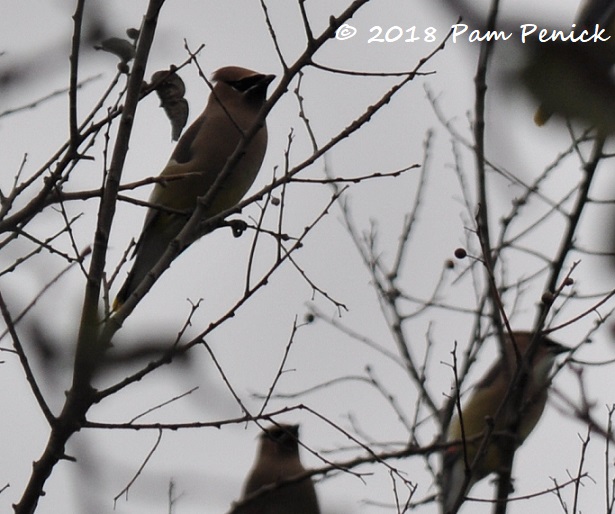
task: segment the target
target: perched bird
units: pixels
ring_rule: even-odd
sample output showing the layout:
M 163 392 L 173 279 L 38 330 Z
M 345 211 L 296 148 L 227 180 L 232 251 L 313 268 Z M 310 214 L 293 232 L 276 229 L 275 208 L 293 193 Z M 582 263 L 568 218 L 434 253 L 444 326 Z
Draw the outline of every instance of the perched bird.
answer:
M 603 38 L 610 37 L 610 40 L 597 42 L 551 41 L 538 43 L 532 51 L 524 72 L 524 79 L 527 86 L 541 102 L 534 116 L 535 123 L 539 126 L 546 124 L 553 114 L 557 113 L 570 117 L 583 119 L 607 133 L 615 132 L 615 125 L 612 120 L 615 113 L 615 106 L 612 99 L 615 92 L 615 85 L 612 78 L 611 69 L 615 61 L 615 3 L 611 0 L 585 0 L 581 5 L 575 20 L 574 30 L 577 35 L 586 30 L 592 35 L 598 26 L 606 31 Z
M 585 27 L 595 24 L 598 24 L 602 27 L 607 27 L 611 25 L 615 16 L 615 3 L 611 0 L 584 0 L 580 7 L 577 17 L 577 23 Z
M 165 252 L 170 243 L 177 237 L 197 206 L 197 199 L 207 193 L 225 166 L 228 159 L 257 120 L 259 112 L 265 102 L 267 87 L 276 76 L 261 74 L 244 68 L 229 66 L 217 70 L 211 79 L 215 84 L 204 111 L 181 137 L 160 177 L 169 180 L 156 183 L 149 200 L 152 205 L 147 213 L 141 235 L 136 245 L 134 265 L 116 298 L 114 308 L 119 308 L 133 292 Z M 263 161 L 267 145 L 267 130 L 264 121 L 262 126 L 248 144 L 244 154 L 215 192 L 204 213 L 204 221 L 236 205 L 248 191 L 255 179 Z M 188 244 L 205 234 L 196 232 L 191 238 Z
M 298 441 L 299 429 L 298 425 L 277 425 L 269 428 L 261 435 L 259 451 L 252 469 L 245 483 L 241 500 L 238 505 L 232 510 L 231 514 L 320 514 L 317 498 L 312 480 L 308 477 L 297 483 L 284 484 L 283 482 L 304 473 L 305 469 L 300 461 Z
M 533 334 L 526 332 L 513 332 L 513 338 L 506 336 L 505 353 L 487 372 L 473 389 L 469 401 L 462 402 L 461 421 L 458 415 L 454 416 L 448 430 L 447 441 L 458 441 L 465 438 L 465 442 L 449 446 L 444 452 L 441 480 L 441 497 L 443 513 L 450 514 L 454 513 L 464 497 L 475 484 L 491 473 L 501 470 L 504 465 L 505 448 L 510 448 L 511 436 L 516 447 L 521 445 L 540 419 L 547 401 L 549 375 L 556 356 L 570 349 L 544 336 L 540 337 L 528 367 L 528 374 L 520 404 L 511 406 L 511 402 L 495 417 L 524 360 L 524 356 L 533 338 Z M 477 453 L 488 425 L 488 417 L 494 422 L 487 448 L 475 463 Z M 464 491 L 466 478 L 466 463 L 470 467 L 471 477 Z

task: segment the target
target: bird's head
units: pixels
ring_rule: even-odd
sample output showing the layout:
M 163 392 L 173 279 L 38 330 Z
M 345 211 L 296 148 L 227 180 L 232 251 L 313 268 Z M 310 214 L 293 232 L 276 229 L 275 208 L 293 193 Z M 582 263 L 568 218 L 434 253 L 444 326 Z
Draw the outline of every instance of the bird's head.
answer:
M 543 335 L 538 335 L 538 342 L 530 362 L 530 367 L 532 371 L 532 376 L 537 383 L 545 382 L 557 355 L 570 351 L 571 349 Z M 513 332 L 512 337 L 509 334 L 506 338 L 506 344 L 507 356 L 510 364 L 514 366 L 516 362 L 517 350 L 519 356 L 523 359 L 535 338 L 533 333 L 527 332 Z
M 212 76 L 212 81 L 216 83 L 216 89 L 229 87 L 251 101 L 261 103 L 265 100 L 267 88 L 271 82 L 275 79 L 275 75 L 265 75 L 252 70 L 236 66 L 229 66 L 218 69 Z
M 261 444 L 263 451 L 283 455 L 298 454 L 299 425 L 290 425 L 280 424 L 267 428 L 261 435 Z

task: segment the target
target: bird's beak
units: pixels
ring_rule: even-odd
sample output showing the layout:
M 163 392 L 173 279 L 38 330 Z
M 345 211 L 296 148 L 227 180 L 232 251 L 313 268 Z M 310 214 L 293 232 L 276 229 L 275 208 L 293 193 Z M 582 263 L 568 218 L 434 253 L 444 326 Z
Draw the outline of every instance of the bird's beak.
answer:
M 276 75 L 270 74 L 268 75 L 264 75 L 260 82 L 263 86 L 268 86 L 276 77 Z
M 550 346 L 550 350 L 553 354 L 560 355 L 558 354 L 569 352 L 573 350 L 571 347 L 566 346 L 559 343 L 553 342 Z

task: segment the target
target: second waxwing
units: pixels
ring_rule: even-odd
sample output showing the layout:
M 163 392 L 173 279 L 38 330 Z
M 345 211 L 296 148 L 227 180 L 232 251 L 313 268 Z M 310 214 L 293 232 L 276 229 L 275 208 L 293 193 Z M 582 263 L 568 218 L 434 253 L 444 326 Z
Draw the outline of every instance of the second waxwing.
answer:
M 187 130 L 178 142 L 170 160 L 159 176 L 170 180 L 157 182 L 149 199 L 151 205 L 135 250 L 135 262 L 125 282 L 118 292 L 114 305 L 116 309 L 123 304 L 155 265 L 181 231 L 196 208 L 198 198 L 206 195 L 246 133 L 257 122 L 259 113 L 265 102 L 268 85 L 273 81 L 275 75 L 264 75 L 241 67 L 229 66 L 216 70 L 211 80 L 215 83 L 204 111 Z M 267 130 L 264 123 L 248 144 L 244 154 L 215 192 L 204 213 L 202 222 L 238 204 L 253 183 L 261 167 L 267 146 Z M 191 237 L 190 243 L 205 234 L 198 233 Z
M 441 481 L 441 498 L 443 513 L 454 514 L 473 485 L 490 474 L 501 470 L 504 463 L 505 448 L 510 445 L 511 437 L 515 438 L 515 445 L 520 446 L 537 424 L 544 410 L 548 394 L 549 375 L 557 355 L 571 349 L 541 335 L 531 359 L 519 410 L 506 408 L 496 416 L 518 372 L 518 367 L 534 336 L 528 332 L 513 332 L 513 338 L 506 336 L 505 345 L 506 356 L 501 356 L 474 387 L 468 400 L 462 401 L 461 416 L 455 415 L 451 421 L 446 441 L 466 441 L 448 446 L 444 451 Z M 493 420 L 493 429 L 486 448 L 476 460 L 477 455 L 488 426 L 488 419 Z M 467 463 L 471 477 L 465 488 Z M 513 422 L 518 422 L 515 434 L 510 432 Z
M 585 0 L 581 2 L 575 22 L 571 27 L 578 36 L 584 31 L 591 35 L 600 30 L 604 31 L 600 41 L 559 41 L 539 43 L 535 52 L 530 58 L 525 73 L 526 83 L 541 101 L 533 119 L 538 126 L 545 125 L 555 112 L 568 117 L 583 119 L 607 134 L 615 131 L 615 125 L 612 120 L 615 110 L 613 99 L 615 88 L 610 71 L 615 61 L 615 46 L 613 42 L 615 27 L 615 3 L 611 0 Z
M 269 428 L 261 434 L 259 449 L 254 465 L 247 478 L 241 499 L 237 506 L 232 510 L 230 514 L 319 514 L 320 512 L 313 482 L 309 477 L 298 482 L 285 484 L 284 481 L 292 479 L 306 472 L 300 460 L 298 440 L 300 428 L 296 425 L 277 425 Z

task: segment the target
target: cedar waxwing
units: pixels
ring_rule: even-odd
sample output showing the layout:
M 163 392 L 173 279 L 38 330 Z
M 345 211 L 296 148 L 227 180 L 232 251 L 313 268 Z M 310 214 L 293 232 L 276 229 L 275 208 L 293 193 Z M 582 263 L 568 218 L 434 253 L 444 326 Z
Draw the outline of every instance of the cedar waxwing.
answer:
M 252 469 L 245 483 L 241 501 L 247 501 L 231 510 L 231 514 L 319 514 L 320 512 L 312 479 L 307 478 L 297 483 L 287 484 L 281 483 L 306 471 L 300 460 L 298 440 L 299 430 L 298 425 L 277 425 L 269 428 L 261 435 L 259 451 Z M 265 486 L 274 487 L 253 500 L 249 499 L 251 495 L 258 495 L 258 491 Z
M 135 262 L 124 284 L 118 293 L 114 305 L 115 310 L 122 305 L 162 256 L 171 242 L 177 237 L 195 209 L 199 198 L 206 194 L 224 167 L 226 162 L 242 140 L 243 134 L 252 128 L 266 99 L 267 87 L 276 76 L 261 74 L 244 68 L 229 66 L 217 70 L 211 80 L 215 83 L 204 111 L 181 137 L 160 177 L 172 178 L 177 175 L 182 178 L 156 183 L 149 200 L 151 204 L 163 208 L 149 207 L 141 234 L 135 249 Z M 244 154 L 215 193 L 204 214 L 204 221 L 236 205 L 241 200 L 253 183 L 261 166 L 267 146 L 267 130 L 264 121 L 262 126 L 249 143 Z M 190 239 L 189 244 L 205 234 L 197 233 Z
M 500 357 L 473 389 L 467 402 L 462 402 L 461 416 L 463 423 L 463 432 L 466 442 L 450 446 L 444 450 L 441 480 L 442 506 L 444 514 L 458 512 L 455 508 L 474 485 L 491 473 L 501 470 L 506 452 L 501 450 L 507 447 L 514 436 L 516 446 L 520 446 L 538 422 L 544 410 L 548 394 L 549 375 L 556 356 L 570 349 L 545 337 L 541 336 L 530 363 L 519 411 L 512 412 L 513 407 L 505 408 L 496 418 L 496 414 L 517 374 L 518 362 L 514 344 L 516 344 L 522 364 L 524 355 L 534 336 L 528 332 L 514 332 L 514 343 L 508 335 L 505 342 L 506 358 Z M 459 416 L 455 415 L 451 421 L 447 436 L 447 441 L 459 441 L 463 438 Z M 487 447 L 478 461 L 474 462 L 483 439 L 482 435 L 488 427 L 488 418 L 492 419 L 494 424 Z M 466 476 L 466 461 L 470 467 L 471 478 L 466 489 L 462 491 Z M 519 422 L 515 435 L 510 433 L 512 423 Z
M 615 48 L 613 40 L 615 25 L 615 3 L 611 0 L 585 0 L 580 7 L 576 18 L 574 30 L 577 35 L 586 30 L 592 35 L 598 25 L 600 29 L 605 29 L 604 38 L 611 37 L 610 41 L 586 42 L 562 41 L 539 43 L 524 73 L 526 84 L 542 102 L 535 113 L 534 120 L 538 126 L 545 125 L 555 111 L 570 117 L 578 117 L 586 120 L 608 133 L 615 131 L 615 125 L 612 120 L 615 110 L 612 99 L 615 89 L 609 70 L 615 62 Z

